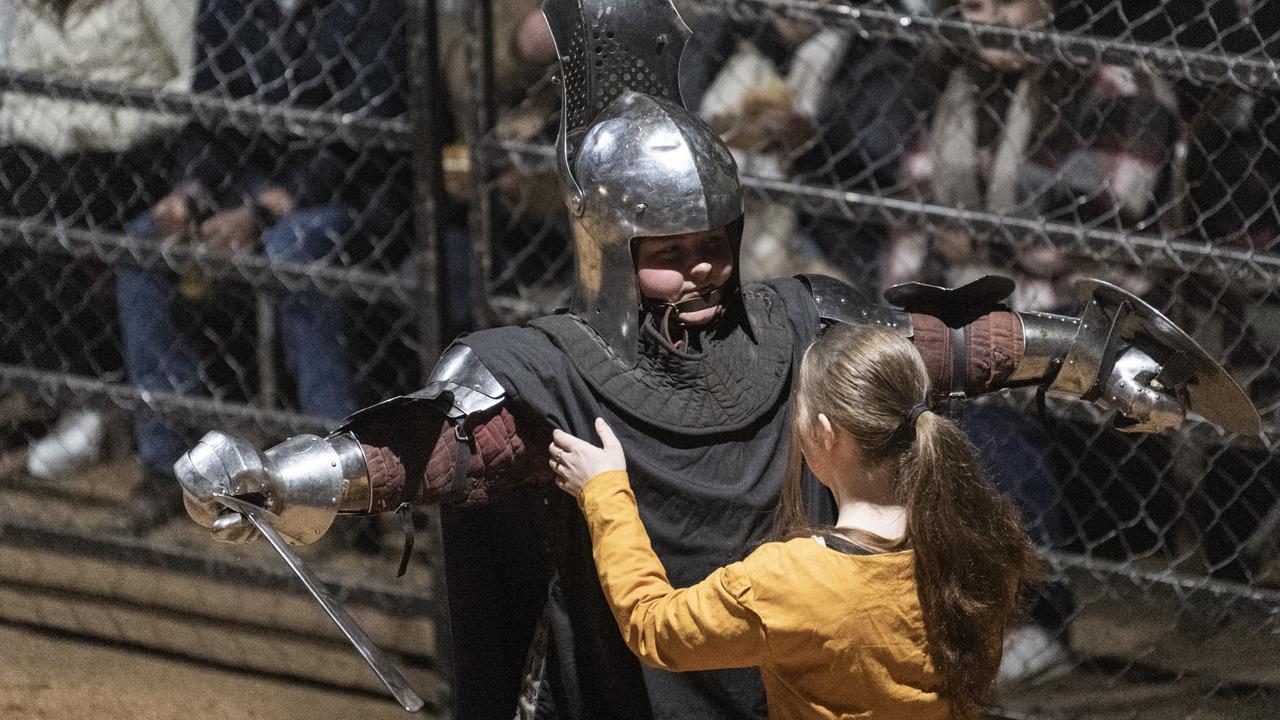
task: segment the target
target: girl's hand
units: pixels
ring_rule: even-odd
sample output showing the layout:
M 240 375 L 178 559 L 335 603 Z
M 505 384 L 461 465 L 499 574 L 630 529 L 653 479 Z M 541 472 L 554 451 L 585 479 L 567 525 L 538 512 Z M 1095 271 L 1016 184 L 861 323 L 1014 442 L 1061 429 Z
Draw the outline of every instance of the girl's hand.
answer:
M 556 482 L 558 487 L 576 498 L 590 479 L 603 472 L 626 469 L 624 452 L 617 438 L 602 418 L 596 418 L 595 427 L 602 442 L 602 448 L 557 429 L 553 431 L 553 441 L 550 446 L 550 466 L 557 477 Z

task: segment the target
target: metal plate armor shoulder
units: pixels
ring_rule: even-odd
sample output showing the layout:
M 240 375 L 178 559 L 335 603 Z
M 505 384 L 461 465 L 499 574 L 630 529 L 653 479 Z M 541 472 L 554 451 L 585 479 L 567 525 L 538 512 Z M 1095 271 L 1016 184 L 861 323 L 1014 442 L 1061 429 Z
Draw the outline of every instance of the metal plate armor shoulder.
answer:
M 340 431 L 351 429 L 353 425 L 367 418 L 410 403 L 427 403 L 436 408 L 455 426 L 464 424 L 470 416 L 499 407 L 507 396 L 501 385 L 472 349 L 465 345 L 455 342 L 444 351 L 432 371 L 427 385 L 412 393 L 387 400 L 358 411 L 343 422 Z
M 446 413 L 450 420 L 460 421 L 473 414 L 494 408 L 501 404 L 505 397 L 505 391 L 497 380 L 470 347 L 455 342 L 447 348 L 432 371 L 428 384 L 423 388 L 407 396 L 412 399 L 437 401 L 443 409 L 445 401 L 449 404 Z
M 804 284 L 812 296 L 820 318 L 825 322 L 840 322 L 851 325 L 864 324 L 875 324 L 889 328 L 906 337 L 911 337 L 914 332 L 909 314 L 879 305 L 865 302 L 853 287 L 832 277 L 821 275 L 797 275 L 798 279 Z

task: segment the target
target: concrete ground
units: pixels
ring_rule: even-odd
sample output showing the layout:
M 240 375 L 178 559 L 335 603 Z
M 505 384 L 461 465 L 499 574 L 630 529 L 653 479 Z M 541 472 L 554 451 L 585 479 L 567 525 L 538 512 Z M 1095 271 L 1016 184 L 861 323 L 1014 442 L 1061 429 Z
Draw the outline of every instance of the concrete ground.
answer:
M 190 659 L 0 622 L 0 717 L 12 720 L 286 720 L 318 720 L 324 718 L 359 718 L 363 720 L 392 720 L 408 716 L 391 698 L 360 692 L 345 692 L 327 687 L 197 663 Z

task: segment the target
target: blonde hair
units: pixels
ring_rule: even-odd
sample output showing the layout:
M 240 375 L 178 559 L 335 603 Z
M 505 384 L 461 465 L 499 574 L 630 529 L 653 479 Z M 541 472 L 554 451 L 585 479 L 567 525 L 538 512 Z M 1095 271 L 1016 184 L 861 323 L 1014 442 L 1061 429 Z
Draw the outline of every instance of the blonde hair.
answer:
M 930 402 L 929 376 L 920 355 L 908 340 L 882 327 L 837 325 L 829 329 L 807 350 L 796 377 L 788 473 L 778 516 L 782 535 L 828 533 L 833 530 L 811 527 L 804 506 L 799 434 L 819 412 L 852 437 L 864 455 L 867 472 L 886 473 L 893 479 L 895 497 L 907 509 L 907 532 L 903 541 L 915 552 L 915 577 L 925 625 L 928 653 L 941 678 L 941 692 L 958 718 L 975 718 L 999 666 L 1002 633 L 1015 608 L 1018 588 L 1036 572 L 1039 564 L 1015 506 L 991 482 L 979 464 L 975 450 L 955 421 L 928 410 L 911 421 L 913 407 Z M 885 540 L 868 534 L 854 539 L 861 545 L 887 550 Z

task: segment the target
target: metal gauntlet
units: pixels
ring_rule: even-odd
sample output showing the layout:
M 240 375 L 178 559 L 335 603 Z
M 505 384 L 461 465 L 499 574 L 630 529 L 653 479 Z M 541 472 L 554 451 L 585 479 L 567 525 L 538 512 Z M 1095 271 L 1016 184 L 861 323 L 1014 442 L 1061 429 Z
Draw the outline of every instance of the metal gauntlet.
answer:
M 270 512 L 272 526 L 291 544 L 309 544 L 319 539 L 327 530 L 338 512 L 368 513 L 373 499 L 362 447 L 351 433 L 339 433 L 327 438 L 311 435 L 298 435 L 261 453 L 246 441 L 218 432 L 210 432 L 175 464 L 175 471 L 184 489 L 187 508 L 194 520 L 212 529 L 216 539 L 238 542 L 250 540 L 254 535 L 239 513 L 223 508 L 216 498 L 227 495 L 251 500 Z
M 1099 280 L 1081 280 L 1076 291 L 1087 306 L 1079 319 L 1041 313 L 1018 313 L 1023 325 L 1024 352 L 1022 361 L 1009 380 L 1011 385 L 1040 385 L 1053 394 L 1089 400 L 1117 413 L 1116 428 L 1128 432 L 1157 432 L 1179 426 L 1190 412 L 1233 432 L 1255 436 L 1262 429 L 1259 414 L 1236 382 L 1189 337 L 1159 311 L 1117 286 Z

